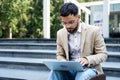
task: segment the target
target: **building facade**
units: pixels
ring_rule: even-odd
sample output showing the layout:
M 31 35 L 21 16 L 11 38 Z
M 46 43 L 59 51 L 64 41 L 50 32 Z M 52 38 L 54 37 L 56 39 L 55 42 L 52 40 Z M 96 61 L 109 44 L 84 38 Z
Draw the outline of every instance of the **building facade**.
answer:
M 119 38 L 118 37 L 120 38 L 120 3 L 115 3 L 117 4 L 110 4 L 110 14 L 108 15 L 109 17 L 109 25 L 108 23 L 109 27 L 109 37 Z M 103 14 L 104 16 L 103 11 L 103 5 L 93 5 L 95 6 L 90 6 L 91 13 L 90 20 L 90 24 L 97 26 L 101 28 L 101 32 L 103 29 Z

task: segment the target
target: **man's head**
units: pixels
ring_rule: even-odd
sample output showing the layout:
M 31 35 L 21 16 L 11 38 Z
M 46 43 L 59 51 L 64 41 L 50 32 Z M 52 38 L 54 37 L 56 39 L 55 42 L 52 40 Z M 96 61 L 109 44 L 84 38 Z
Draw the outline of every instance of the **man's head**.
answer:
M 64 3 L 61 8 L 60 11 L 61 20 L 63 25 L 67 30 L 69 33 L 75 33 L 77 31 L 79 23 L 80 15 L 78 15 L 78 7 L 73 3 Z

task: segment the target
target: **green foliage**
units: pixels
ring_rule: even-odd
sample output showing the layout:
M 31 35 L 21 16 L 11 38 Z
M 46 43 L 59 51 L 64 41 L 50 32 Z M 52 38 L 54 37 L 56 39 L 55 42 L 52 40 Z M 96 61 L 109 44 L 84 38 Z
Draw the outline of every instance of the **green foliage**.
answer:
M 43 36 L 43 0 L 33 0 L 31 4 L 31 5 L 34 9 L 29 11 L 29 19 L 30 17 L 29 21 L 30 21 L 28 25 L 26 26 L 28 31 L 27 32 L 26 36 L 24 37 L 33 38 L 42 38 Z
M 51 23 L 50 25 L 51 27 L 51 36 L 52 38 L 56 38 L 57 31 L 61 28 L 63 27 L 59 24 L 61 24 L 59 11 L 62 4 L 63 4 L 64 0 L 52 0 L 50 1 L 51 5 L 50 10 L 51 11 L 50 15 L 51 17 L 51 21 L 50 19 Z
M 9 33 L 9 29 L 12 28 L 13 31 L 12 31 L 14 39 L 15 38 L 27 38 L 42 37 L 43 33 L 42 32 L 42 23 L 43 19 L 42 14 L 43 9 L 42 4 L 42 0 L 1 0 L 0 3 L 0 24 L 1 22 L 0 29 L 0 33 L 1 33 L 0 37 L 9 37 L 7 36 L 11 33 Z
M 2 36 L 7 37 L 8 37 L 8 34 L 10 34 L 8 30 L 9 30 L 11 27 L 13 31 L 12 32 L 14 33 L 13 36 L 19 32 L 19 30 L 17 26 L 19 24 L 21 24 L 19 27 L 23 27 L 24 25 L 23 24 L 27 24 L 28 21 L 27 12 L 30 8 L 31 10 L 30 4 L 31 0 L 1 0 L 0 3 L 0 16 L 1 26 L 3 30 L 2 29 L 3 33 L 6 33 Z M 25 26 L 23 30 L 25 31 L 26 27 L 25 29 Z M 22 23 L 23 22 L 25 23 Z
M 103 1 L 101 0 L 76 0 L 79 2 L 88 2 L 99 1 Z

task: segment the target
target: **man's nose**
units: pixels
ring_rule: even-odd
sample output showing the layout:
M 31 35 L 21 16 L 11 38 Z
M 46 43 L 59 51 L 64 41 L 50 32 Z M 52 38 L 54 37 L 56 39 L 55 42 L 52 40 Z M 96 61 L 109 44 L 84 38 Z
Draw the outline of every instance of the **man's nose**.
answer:
M 65 26 L 66 28 L 70 28 L 72 26 L 70 24 L 66 24 Z

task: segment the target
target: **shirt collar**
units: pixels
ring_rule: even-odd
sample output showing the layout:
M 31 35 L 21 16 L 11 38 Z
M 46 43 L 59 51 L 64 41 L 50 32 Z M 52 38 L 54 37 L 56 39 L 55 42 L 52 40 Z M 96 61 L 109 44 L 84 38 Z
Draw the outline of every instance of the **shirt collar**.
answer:
M 81 23 L 80 21 L 79 26 L 77 32 L 81 32 Z

